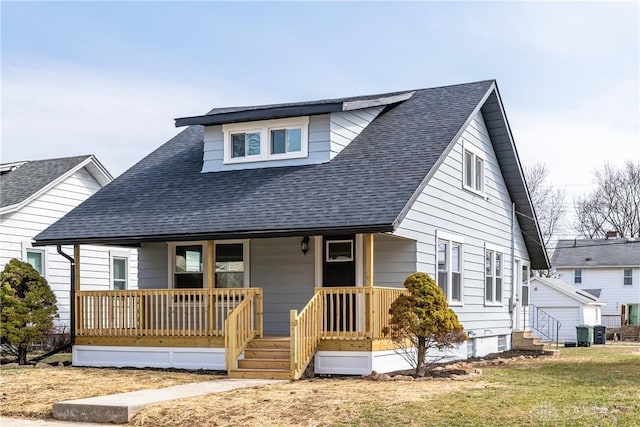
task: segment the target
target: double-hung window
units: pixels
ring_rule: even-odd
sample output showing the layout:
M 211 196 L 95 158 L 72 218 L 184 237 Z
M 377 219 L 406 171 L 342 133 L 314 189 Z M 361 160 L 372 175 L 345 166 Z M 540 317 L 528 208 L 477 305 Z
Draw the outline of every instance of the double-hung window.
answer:
M 582 282 L 582 269 L 575 269 L 574 272 L 574 284 L 581 284 Z
M 485 168 L 485 160 L 483 154 L 480 150 L 468 143 L 464 143 L 463 146 L 463 187 L 477 193 L 484 194 Z
M 502 248 L 491 246 L 487 244 L 485 250 L 485 302 L 491 304 L 502 304 L 503 286 L 503 271 L 504 251 Z
M 521 271 L 521 280 L 522 302 L 522 306 L 525 307 L 529 305 L 529 286 L 530 280 L 529 265 L 523 263 Z
M 633 279 L 632 275 L 633 271 L 632 269 L 623 269 L 623 284 L 626 285 L 632 285 L 633 283 Z
M 229 124 L 223 125 L 222 129 L 224 137 L 224 164 L 303 158 L 308 157 L 308 138 L 309 116 L 302 117 Z
M 437 283 L 441 288 L 450 303 L 462 303 L 462 280 L 463 262 L 462 258 L 463 254 L 463 238 L 439 232 L 437 236 Z
M 128 287 L 128 262 L 129 264 L 128 256 L 124 254 L 117 254 L 111 253 L 110 256 L 111 286 L 113 290 L 126 290 Z
M 249 254 L 247 241 L 227 241 L 223 242 L 216 242 L 215 253 L 215 288 L 238 288 L 247 287 L 249 283 L 248 258 Z
M 173 287 L 178 289 L 189 288 L 201 288 L 205 287 L 205 279 L 204 275 L 205 267 L 205 251 L 206 243 L 201 242 L 178 243 L 172 246 L 172 258 L 173 272 L 172 277 L 173 283 Z

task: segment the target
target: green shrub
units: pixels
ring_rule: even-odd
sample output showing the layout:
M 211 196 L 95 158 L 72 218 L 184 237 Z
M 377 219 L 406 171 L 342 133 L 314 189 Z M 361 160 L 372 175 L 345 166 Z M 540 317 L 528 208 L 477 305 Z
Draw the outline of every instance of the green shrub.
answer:
M 449 307 L 445 296 L 441 289 L 431 277 L 424 273 L 419 272 L 408 276 L 404 283 L 409 293 L 398 297 L 392 304 L 390 310 L 391 317 L 390 324 L 384 331 L 393 341 L 396 345 L 397 349 L 416 370 L 416 375 L 423 376 L 430 365 L 427 361 L 427 354 L 430 349 L 442 350 L 453 347 L 457 343 L 465 341 L 467 336 L 458 320 L 457 315 Z
M 26 364 L 27 353 L 30 345 L 40 342 L 53 327 L 53 322 L 58 316 L 58 310 L 56 304 L 56 298 L 45 279 L 29 264 L 12 258 L 6 265 L 0 276 L 0 295 L 1 301 L 0 340 L 2 347 L 17 356 L 18 364 Z

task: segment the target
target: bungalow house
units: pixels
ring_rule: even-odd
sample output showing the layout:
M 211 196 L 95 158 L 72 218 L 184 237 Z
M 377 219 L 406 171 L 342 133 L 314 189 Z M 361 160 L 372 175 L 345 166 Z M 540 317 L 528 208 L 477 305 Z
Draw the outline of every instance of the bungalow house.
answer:
M 604 239 L 571 239 L 559 241 L 552 257 L 552 265 L 560 279 L 581 289 L 598 293 L 600 300 L 607 304 L 602 309 L 602 320 L 604 325 L 611 328 L 618 328 L 625 325 L 634 326 L 640 326 L 640 240 L 633 238 L 614 238 Z
M 70 272 L 69 263 L 57 250 L 56 245 L 37 247 L 33 245 L 33 237 L 48 227 L 113 180 L 110 174 L 93 155 L 85 155 L 73 157 L 14 162 L 0 165 L 0 269 L 11 259 L 15 258 L 29 263 L 46 279 L 56 296 L 60 316 L 55 325 L 58 332 L 70 333 Z M 82 259 L 83 289 L 96 290 L 133 289 L 137 286 L 136 249 L 98 246 L 85 246 Z M 67 252 L 73 248 L 66 247 Z
M 38 244 L 73 244 L 78 252 L 85 245 L 130 245 L 139 251 L 139 290 L 110 292 L 76 291 L 74 364 L 90 366 L 142 366 L 226 369 L 231 377 L 299 378 L 307 368 L 323 374 L 360 374 L 408 367 L 382 331 L 388 321 L 390 304 L 402 291 L 405 277 L 420 270 L 436 278 L 471 338 L 451 356 L 462 358 L 510 349 L 512 331 L 523 326 L 520 295 L 528 291 L 529 270 L 549 267 L 509 126 L 495 81 L 483 81 L 469 84 L 338 99 L 247 107 L 217 108 L 204 115 L 175 119 L 182 131 L 84 203 L 36 237 Z M 79 272 L 77 284 L 85 280 Z

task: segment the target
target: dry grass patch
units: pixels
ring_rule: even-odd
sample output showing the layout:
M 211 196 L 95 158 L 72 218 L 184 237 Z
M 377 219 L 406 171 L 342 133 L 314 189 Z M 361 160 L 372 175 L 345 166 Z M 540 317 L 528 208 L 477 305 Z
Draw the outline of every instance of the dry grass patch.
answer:
M 145 408 L 134 417 L 133 423 L 138 426 L 174 426 L 178 425 L 217 426 L 228 425 L 257 426 L 299 426 L 338 425 L 352 419 L 358 418 L 371 402 L 385 402 L 390 412 L 394 411 L 397 405 L 420 403 L 434 395 L 483 388 L 486 384 L 480 381 L 448 381 L 442 380 L 409 382 L 403 381 L 382 382 L 366 381 L 356 378 L 348 379 L 315 379 L 248 389 L 241 389 L 226 393 L 214 394 L 201 397 L 157 404 Z
M 0 380 L 0 404 L 2 408 L 2 415 L 10 417 L 49 418 L 53 403 L 65 400 L 77 399 L 154 388 L 159 388 L 193 382 L 206 381 L 222 377 L 213 375 L 206 375 L 199 373 L 128 369 L 74 368 L 67 367 L 46 369 L 24 368 L 2 370 Z

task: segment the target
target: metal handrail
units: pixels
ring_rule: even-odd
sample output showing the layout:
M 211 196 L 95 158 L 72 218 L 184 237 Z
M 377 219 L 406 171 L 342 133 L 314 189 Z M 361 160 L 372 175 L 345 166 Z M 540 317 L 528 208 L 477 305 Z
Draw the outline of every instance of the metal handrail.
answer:
M 555 343 L 557 349 L 559 346 L 559 331 L 561 327 L 561 322 L 559 321 L 546 311 L 532 304 L 529 304 L 528 309 L 529 315 L 524 318 L 529 317 L 531 318 L 530 324 L 531 328 L 539 332 L 542 336 Z

